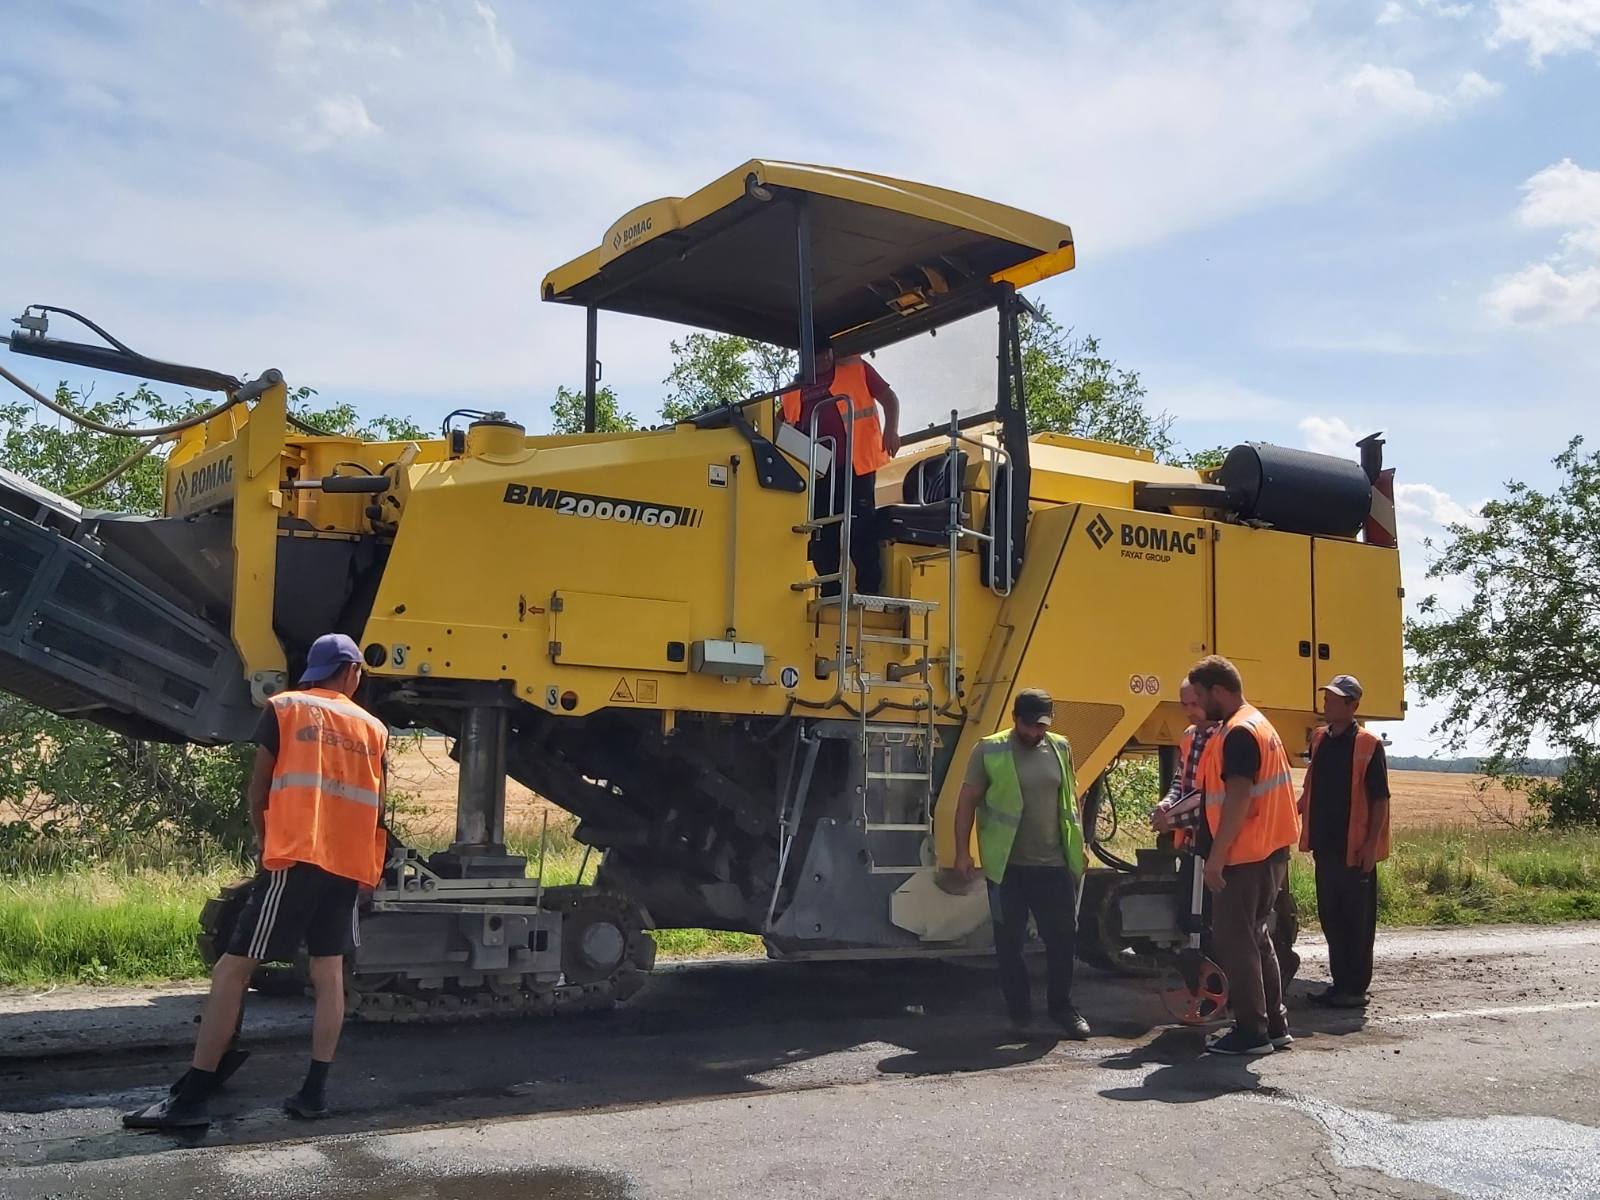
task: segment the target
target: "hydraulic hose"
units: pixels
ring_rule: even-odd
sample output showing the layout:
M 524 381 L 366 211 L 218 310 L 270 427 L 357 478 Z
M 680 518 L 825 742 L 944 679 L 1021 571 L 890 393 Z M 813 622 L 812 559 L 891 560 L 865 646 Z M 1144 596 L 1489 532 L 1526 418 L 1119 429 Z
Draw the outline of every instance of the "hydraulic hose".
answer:
M 13 384 L 37 403 L 85 428 L 107 435 L 134 438 L 157 438 L 178 433 L 216 418 L 241 401 L 233 396 L 213 408 L 172 423 L 140 429 L 119 427 L 106 424 L 48 398 L 4 367 L 0 365 L 0 377 Z
M 98 491 L 124 474 L 160 446 L 176 440 L 177 434 L 167 434 L 147 441 L 109 472 L 94 482 L 65 493 L 65 498 L 74 501 Z

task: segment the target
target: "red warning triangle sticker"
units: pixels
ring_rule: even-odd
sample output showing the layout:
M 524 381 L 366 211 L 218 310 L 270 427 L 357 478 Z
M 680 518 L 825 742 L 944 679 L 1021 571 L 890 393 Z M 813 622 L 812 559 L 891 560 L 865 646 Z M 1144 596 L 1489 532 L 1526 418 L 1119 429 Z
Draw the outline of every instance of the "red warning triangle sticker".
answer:
M 620 678 L 610 698 L 611 702 L 623 702 L 630 703 L 634 702 L 634 696 L 629 688 L 625 678 Z

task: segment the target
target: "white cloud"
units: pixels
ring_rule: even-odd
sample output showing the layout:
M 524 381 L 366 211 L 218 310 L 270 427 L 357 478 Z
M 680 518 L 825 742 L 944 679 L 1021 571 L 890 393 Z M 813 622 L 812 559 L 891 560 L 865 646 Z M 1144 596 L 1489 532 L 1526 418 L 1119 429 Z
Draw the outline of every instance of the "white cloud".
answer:
M 1444 115 L 1455 109 L 1500 94 L 1504 87 L 1474 71 L 1463 73 L 1450 92 L 1434 93 L 1421 87 L 1412 73 L 1404 68 L 1367 63 L 1347 77 L 1345 85 L 1352 94 L 1392 113 L 1410 117 L 1432 117 Z
M 474 5 L 475 14 L 482 24 L 489 55 L 501 70 L 509 71 L 514 67 L 516 58 L 515 51 L 509 39 L 501 32 L 497 15 L 494 9 L 482 0 L 475 0 Z
M 1600 312 L 1600 267 L 1564 272 L 1548 263 L 1539 263 L 1527 267 L 1498 281 L 1487 295 L 1486 303 L 1491 314 L 1505 323 L 1541 326 L 1573 325 L 1586 321 Z
M 1301 420 L 1298 426 L 1306 448 L 1312 452 L 1346 458 L 1353 457 L 1355 444 L 1366 435 L 1356 430 L 1342 418 L 1334 417 L 1311 416 Z
M 1406 8 L 1397 0 L 1389 0 L 1376 19 L 1376 25 L 1390 25 L 1398 23 L 1406 18 L 1409 14 Z
M 1490 41 L 1491 47 L 1525 42 L 1530 62 L 1539 63 L 1549 56 L 1595 49 L 1600 43 L 1600 0 L 1497 0 L 1495 7 L 1498 22 Z
M 1524 185 L 1524 199 L 1517 216 L 1524 225 L 1535 228 L 1564 228 L 1563 245 L 1569 250 L 1600 255 L 1600 171 L 1584 169 L 1568 158 L 1535 174 Z
M 1397 483 L 1395 490 L 1396 515 L 1405 520 L 1415 520 L 1432 530 L 1440 530 L 1451 524 L 1473 525 L 1479 522 L 1476 508 L 1463 504 L 1441 489 L 1426 483 Z
M 1484 299 L 1489 312 L 1505 323 L 1532 325 L 1563 325 L 1581 323 L 1600 313 L 1600 208 L 1600 171 L 1586 170 L 1567 158 L 1531 176 L 1523 186 L 1523 200 L 1517 212 L 1518 223 L 1532 229 L 1562 229 L 1559 251 L 1551 260 L 1530 265 L 1496 282 Z
M 311 115 L 302 123 L 300 144 L 307 150 L 320 151 L 346 139 L 359 139 L 379 132 L 379 128 L 372 120 L 362 99 L 352 93 L 325 97 L 316 104 Z

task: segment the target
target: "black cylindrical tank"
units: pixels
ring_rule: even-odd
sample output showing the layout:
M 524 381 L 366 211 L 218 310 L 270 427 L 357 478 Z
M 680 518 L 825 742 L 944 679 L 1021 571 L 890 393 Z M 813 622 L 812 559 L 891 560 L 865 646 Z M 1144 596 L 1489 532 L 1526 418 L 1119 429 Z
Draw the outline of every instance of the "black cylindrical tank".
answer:
M 1264 443 L 1246 443 L 1232 448 L 1214 479 L 1227 489 L 1241 519 L 1257 521 L 1283 531 L 1312 535 L 1353 536 L 1360 531 L 1371 506 L 1371 484 L 1358 462 Z

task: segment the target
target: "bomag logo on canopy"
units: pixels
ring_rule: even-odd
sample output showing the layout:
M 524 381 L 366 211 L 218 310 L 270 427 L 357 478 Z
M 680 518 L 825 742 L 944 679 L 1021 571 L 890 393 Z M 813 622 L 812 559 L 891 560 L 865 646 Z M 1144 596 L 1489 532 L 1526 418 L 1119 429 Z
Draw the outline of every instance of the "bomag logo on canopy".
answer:
M 613 250 L 619 250 L 630 245 L 652 230 L 653 218 L 645 217 L 630 224 L 614 233 L 611 242 Z
M 1127 522 L 1120 523 L 1120 529 L 1114 529 L 1104 516 L 1098 514 L 1085 531 L 1096 548 L 1102 550 L 1116 544 L 1122 558 L 1158 563 L 1170 562 L 1175 555 L 1192 556 L 1198 553 L 1198 531 Z

